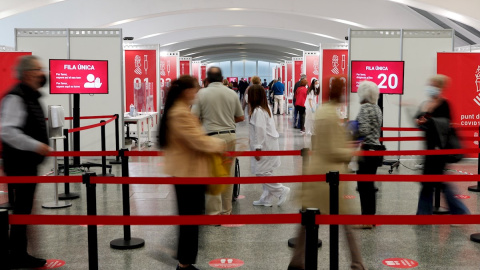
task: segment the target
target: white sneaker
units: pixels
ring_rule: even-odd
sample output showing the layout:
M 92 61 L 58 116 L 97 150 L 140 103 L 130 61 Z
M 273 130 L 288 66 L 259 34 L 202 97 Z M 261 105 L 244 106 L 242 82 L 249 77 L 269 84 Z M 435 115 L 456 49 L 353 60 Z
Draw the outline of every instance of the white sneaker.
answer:
M 283 193 L 281 194 L 277 203 L 277 206 L 279 206 L 285 202 L 288 198 L 290 193 L 290 188 L 285 186 L 284 189 Z
M 265 201 L 261 200 L 257 200 L 259 201 L 253 201 L 253 205 L 256 206 L 262 206 L 271 207 L 272 205 L 272 203 L 270 202 Z

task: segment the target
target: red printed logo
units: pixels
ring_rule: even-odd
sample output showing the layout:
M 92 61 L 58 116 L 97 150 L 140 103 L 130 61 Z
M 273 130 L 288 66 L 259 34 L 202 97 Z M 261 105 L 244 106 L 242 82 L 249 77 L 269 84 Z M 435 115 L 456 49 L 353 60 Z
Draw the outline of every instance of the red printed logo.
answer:
M 356 197 L 353 195 L 344 195 L 343 198 L 346 199 L 353 199 Z
M 216 259 L 209 262 L 209 266 L 216 268 L 223 269 L 231 268 L 235 268 L 240 267 L 244 265 L 244 263 L 242 260 L 231 258 L 222 258 L 220 259 Z
M 46 265 L 40 268 L 35 268 L 38 269 L 52 269 L 59 268 L 65 265 L 65 261 L 53 259 L 48 259 Z
M 458 199 L 468 199 L 471 197 L 467 195 L 455 195 L 454 197 Z
M 419 265 L 418 262 L 409 259 L 401 258 L 390 258 L 383 260 L 383 264 L 392 268 L 399 268 L 403 269 L 410 268 L 414 268 L 418 266 Z

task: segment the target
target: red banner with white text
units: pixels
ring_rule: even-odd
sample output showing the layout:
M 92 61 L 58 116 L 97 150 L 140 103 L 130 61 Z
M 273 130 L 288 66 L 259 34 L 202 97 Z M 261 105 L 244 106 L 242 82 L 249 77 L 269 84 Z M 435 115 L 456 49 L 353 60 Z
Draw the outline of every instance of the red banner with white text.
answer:
M 290 62 L 288 62 L 287 65 L 287 69 L 286 76 L 287 82 L 285 86 L 287 90 L 287 95 L 289 96 L 292 94 L 293 90 L 293 85 L 294 83 L 292 79 L 293 77 L 292 63 Z
M 170 86 L 172 81 L 176 79 L 178 77 L 177 70 L 177 61 L 178 55 L 168 55 L 166 56 L 161 56 L 160 59 L 160 87 L 161 99 L 163 103 L 162 106 L 165 102 L 166 94 L 166 92 Z
M 136 104 L 138 112 L 145 110 L 147 112 L 157 111 L 157 76 L 156 72 L 157 64 L 157 50 L 125 50 L 125 102 L 126 100 L 125 111 L 129 111 L 130 104 Z M 141 94 L 135 93 L 141 91 L 145 92 Z M 137 100 L 141 98 L 143 100 Z
M 480 53 L 437 53 L 437 73 L 450 77 L 450 81 L 443 94 L 450 103 L 452 121 L 450 122 L 464 126 L 478 127 L 480 124 Z M 480 132 L 476 131 L 460 131 L 458 136 L 465 137 L 478 137 Z M 478 142 L 464 141 L 462 147 L 469 148 L 478 148 Z M 475 154 L 470 154 L 469 157 L 475 157 Z
M 294 61 L 294 68 L 295 66 L 293 82 L 294 84 L 300 80 L 300 76 L 303 72 L 304 62 L 303 60 L 298 60 Z
M 192 61 L 185 60 L 181 60 L 180 63 L 180 75 L 188 75 L 192 74 L 190 72 L 190 62 Z
M 305 54 L 306 73 L 308 85 L 310 85 L 312 80 L 312 78 L 316 78 L 318 81 L 319 75 L 319 54 Z
M 192 76 L 198 79 L 200 78 L 199 72 L 200 68 L 200 63 L 196 62 L 192 62 Z
M 201 76 L 200 79 L 203 83 L 203 81 L 206 77 L 206 72 L 207 66 L 205 65 L 201 65 L 200 68 L 200 72 Z
M 321 85 L 322 89 L 322 103 L 329 101 L 329 87 L 331 78 L 336 77 L 341 77 L 345 82 L 346 85 L 348 81 L 348 50 L 330 49 L 324 49 L 323 52 L 322 75 L 322 81 Z M 344 94 L 347 96 L 347 93 Z

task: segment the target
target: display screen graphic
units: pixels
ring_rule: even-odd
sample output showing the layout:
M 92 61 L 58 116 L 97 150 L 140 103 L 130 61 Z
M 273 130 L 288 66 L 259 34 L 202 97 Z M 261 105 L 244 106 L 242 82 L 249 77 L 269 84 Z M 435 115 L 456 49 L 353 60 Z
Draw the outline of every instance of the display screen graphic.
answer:
M 50 75 L 50 94 L 108 94 L 108 60 L 76 60 L 54 59 L 50 59 L 49 65 Z
M 377 84 L 381 94 L 403 94 L 404 83 L 404 61 L 351 61 L 351 91 L 355 94 L 358 90 L 359 85 L 363 80 L 371 81 Z

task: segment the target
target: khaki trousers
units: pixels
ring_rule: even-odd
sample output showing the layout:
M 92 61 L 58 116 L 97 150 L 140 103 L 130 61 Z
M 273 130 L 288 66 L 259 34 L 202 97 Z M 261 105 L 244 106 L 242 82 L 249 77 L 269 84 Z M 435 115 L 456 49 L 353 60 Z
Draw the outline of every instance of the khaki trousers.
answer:
M 232 211 L 233 184 L 228 184 L 223 192 L 219 195 L 206 195 L 206 204 L 205 206 L 207 215 L 230 215 Z M 227 151 L 235 151 L 235 143 L 236 137 L 235 133 L 227 133 L 223 134 L 212 135 L 212 136 L 225 140 L 227 144 Z M 231 177 L 233 174 L 231 169 L 235 167 L 231 165 L 234 161 L 234 158 L 228 157 L 224 159 L 229 165 L 228 169 L 229 169 Z

